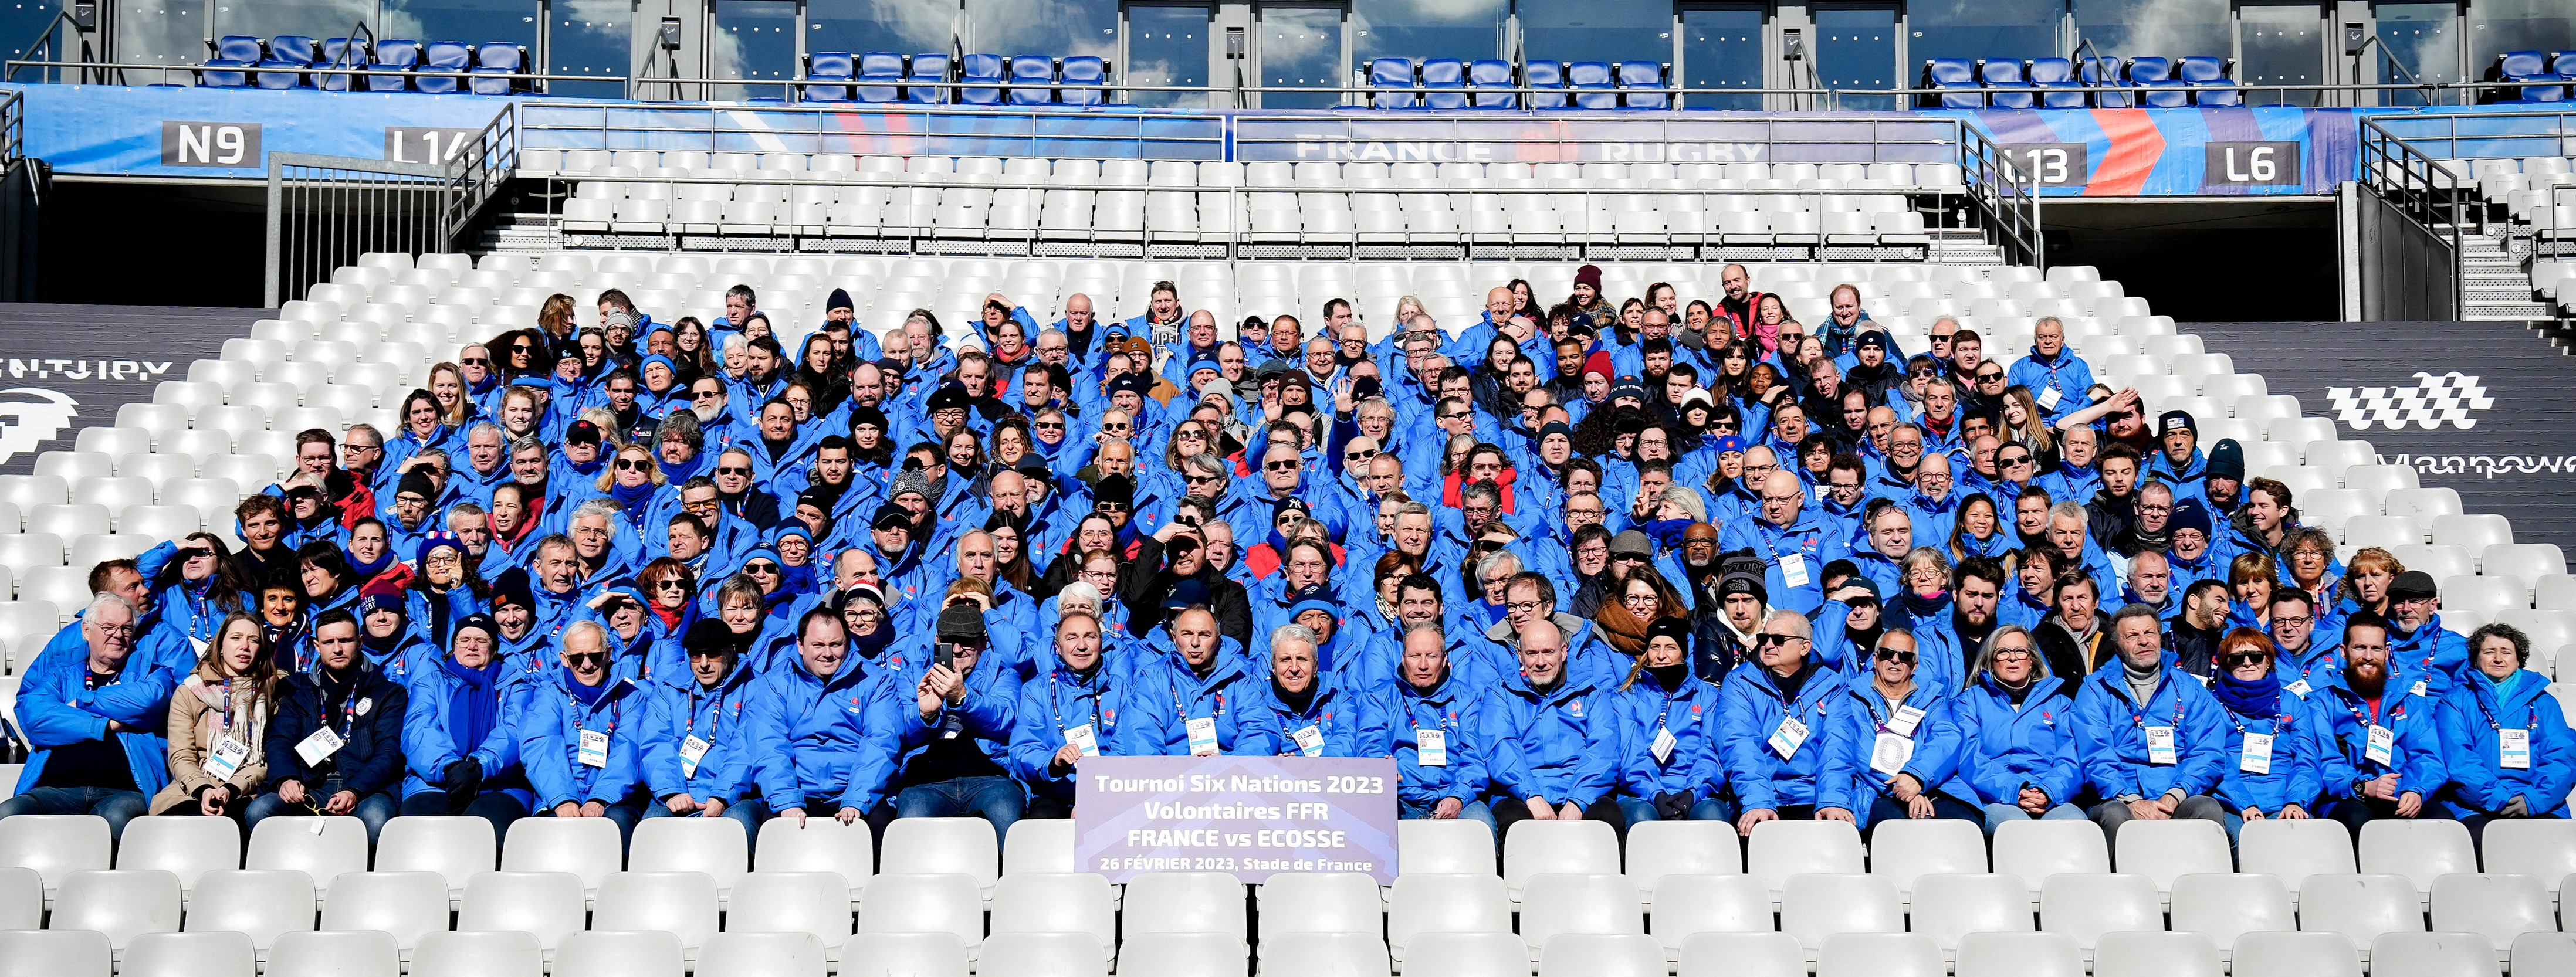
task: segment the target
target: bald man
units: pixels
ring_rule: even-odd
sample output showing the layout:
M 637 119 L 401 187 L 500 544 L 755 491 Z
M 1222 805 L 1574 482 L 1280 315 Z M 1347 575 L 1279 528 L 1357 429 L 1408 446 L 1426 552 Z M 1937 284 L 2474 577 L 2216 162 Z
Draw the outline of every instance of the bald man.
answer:
M 1613 799 L 1622 758 L 1619 726 L 1613 707 L 1616 694 L 1612 685 L 1568 668 L 1566 636 L 1549 617 L 1530 620 L 1519 634 L 1519 673 L 1505 678 L 1482 705 L 1483 741 L 1493 744 L 1488 773 L 1493 785 L 1493 810 L 1504 833 L 1525 820 L 1605 820 L 1624 838 L 1625 819 Z
M 1763 476 L 1756 487 L 1760 497 L 1760 514 L 1754 519 L 1729 521 L 1722 534 L 1722 550 L 1749 550 L 1765 563 L 1766 587 L 1771 606 L 1807 615 L 1823 603 L 1822 572 L 1824 565 L 1849 556 L 1851 543 L 1846 534 L 1830 531 L 1825 521 L 1805 509 L 1806 487 L 1793 473 L 1776 469 Z

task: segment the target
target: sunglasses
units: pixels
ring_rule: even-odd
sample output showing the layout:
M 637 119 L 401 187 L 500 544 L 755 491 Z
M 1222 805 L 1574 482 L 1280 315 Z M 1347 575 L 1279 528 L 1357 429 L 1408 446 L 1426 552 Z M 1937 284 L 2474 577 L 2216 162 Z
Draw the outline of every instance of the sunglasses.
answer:
M 696 648 L 686 650 L 686 656 L 690 658 L 718 658 L 733 653 L 731 649 L 711 648 Z
M 2018 456 L 1999 459 L 1999 464 L 2010 466 L 2028 464 L 2032 463 L 2032 459 L 2027 456 Z
M 2220 656 L 2220 663 L 2223 668 L 2231 669 L 2268 661 L 2271 656 L 2265 652 L 2239 652 Z
M 1763 633 L 1757 636 L 1757 647 L 1768 648 L 1784 645 L 1790 642 L 1808 640 L 1798 636 Z
M 683 591 L 687 589 L 686 582 L 676 579 L 663 579 L 652 584 L 655 590 L 664 590 Z
M 1128 504 L 1107 500 L 1095 502 L 1095 511 L 1106 513 L 1125 512 L 1128 508 Z
M 722 466 L 716 470 L 719 475 L 747 475 L 752 474 L 752 468 L 740 466 Z
M 692 395 L 694 399 L 709 399 L 724 396 L 721 391 L 696 391 Z
M 1197 484 L 1214 483 L 1221 480 L 1219 476 L 1201 475 L 1194 474 L 1185 476 L 1185 481 L 1190 484 Z
M 1033 424 L 1034 428 L 1038 430 L 1064 430 L 1066 426 L 1062 421 L 1054 422 L 1038 421 Z
M 567 652 L 562 653 L 564 658 L 568 663 L 597 662 L 604 662 L 609 658 L 608 653 L 604 651 L 585 653 Z
M 1917 652 L 1908 650 L 1882 648 L 1877 650 L 1874 655 L 1874 659 L 1880 661 L 1887 661 L 1891 660 L 1911 665 L 1917 661 Z
M 647 461 L 631 459 L 620 459 L 614 463 L 617 470 L 628 471 L 638 471 L 647 470 L 651 463 Z
M 1344 456 L 1345 462 L 1371 460 L 1380 453 L 1374 449 L 1347 451 Z
M 1440 414 L 1438 420 L 1466 419 L 1472 416 L 1471 412 L 1463 411 Z
M 1295 460 L 1282 460 L 1264 463 L 1265 471 L 1290 471 L 1301 467 L 1302 462 Z
M 745 572 L 767 575 L 779 573 L 779 568 L 777 564 L 764 561 L 746 564 L 744 568 Z
M 462 365 L 480 367 L 489 365 L 491 361 L 486 357 L 480 357 L 476 358 L 465 358 L 461 360 Z

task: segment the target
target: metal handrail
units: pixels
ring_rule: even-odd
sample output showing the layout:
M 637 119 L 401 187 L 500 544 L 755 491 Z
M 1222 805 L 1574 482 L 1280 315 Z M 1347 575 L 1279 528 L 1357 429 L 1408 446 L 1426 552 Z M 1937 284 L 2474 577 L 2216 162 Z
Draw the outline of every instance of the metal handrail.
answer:
M 80 60 L 63 66 L 74 66 L 82 68 L 81 81 L 87 83 L 91 67 L 100 64 L 91 60 L 92 47 L 87 33 L 81 30 L 69 8 L 58 12 L 32 41 L 21 49 L 31 53 L 41 49 L 53 55 L 59 55 L 58 30 L 69 20 L 74 35 L 80 39 Z M 16 62 L 12 61 L 7 69 L 0 71 L 0 79 L 15 82 Z
M 517 103 L 510 101 L 470 143 L 464 144 L 447 160 L 445 212 L 442 219 L 442 230 L 451 247 L 457 246 L 473 228 L 487 204 L 516 171 L 518 155 Z
M 2454 318 L 2466 301 L 2465 261 L 2463 255 L 2463 228 L 2469 217 L 2458 176 L 2427 154 L 2383 126 L 2375 118 L 2359 118 L 2362 184 L 2431 236 L 2447 240 L 2452 256 Z
M 192 76 L 207 71 L 234 71 L 250 74 L 269 72 L 343 76 L 447 77 L 462 80 L 504 78 L 516 81 L 611 81 L 626 83 L 632 80 L 622 76 L 565 75 L 528 72 L 498 73 L 425 68 L 399 69 L 312 66 L 259 68 L 255 66 L 235 68 L 209 68 L 202 64 L 181 65 L 117 62 L 71 62 L 36 59 L 11 59 L 0 63 L 0 68 L 9 74 L 22 67 L 83 67 L 129 71 L 186 72 Z
M 23 134 L 25 111 L 23 92 L 13 90 L 5 93 L 5 97 L 0 97 L 0 168 L 12 166 L 24 158 Z

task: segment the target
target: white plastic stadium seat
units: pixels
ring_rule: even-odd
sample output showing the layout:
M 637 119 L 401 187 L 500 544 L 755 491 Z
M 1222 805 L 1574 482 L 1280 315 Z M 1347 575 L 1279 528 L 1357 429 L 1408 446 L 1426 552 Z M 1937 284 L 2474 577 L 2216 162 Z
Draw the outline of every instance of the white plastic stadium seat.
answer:
M 474 875 L 465 888 L 456 926 L 457 932 L 520 931 L 536 940 L 540 955 L 550 955 L 566 934 L 585 930 L 587 918 L 586 901 L 580 876 L 566 872 L 523 872 L 489 871 Z
M 918 874 L 888 873 L 873 878 L 861 898 L 858 932 L 943 932 L 955 934 L 972 958 L 983 936 L 982 898 L 971 877 L 960 873 L 934 873 Z M 1234 916 L 1239 920 L 1242 915 L 1238 898 Z M 1235 940 L 1242 941 L 1239 922 Z
M 2033 928 L 2030 894 L 2018 876 L 1997 874 L 1939 874 L 1921 876 L 1916 880 L 1910 930 L 1933 937 L 1945 954 L 1958 955 L 1964 939 L 1971 934 L 1990 932 L 2030 932 Z
M 392 935 L 377 931 L 362 930 L 343 932 L 293 932 L 280 934 L 265 964 L 267 977 L 400 977 L 403 964 L 401 951 Z
M 2072 938 L 2058 933 L 2017 932 L 1972 932 L 1962 936 L 1956 959 L 1955 977 L 2084 977 L 2085 967 L 2081 951 Z
M 161 869 L 135 869 L 127 870 L 82 870 L 66 874 L 57 893 L 50 929 L 96 931 L 106 935 L 110 944 L 120 952 L 133 937 L 145 933 L 178 932 L 182 921 L 181 890 L 177 874 Z
M 369 847 L 364 823 L 355 817 L 276 816 L 262 820 L 252 833 L 244 864 L 249 869 L 291 869 L 303 872 L 325 891 L 342 873 L 362 873 L 367 870 Z
M 1522 824 L 1537 825 L 1539 830 L 1523 831 L 1516 827 L 1504 837 L 1504 880 L 1518 901 L 1528 878 L 1537 874 L 1617 874 L 1621 864 L 1618 840 L 1608 823 L 1588 820 L 1527 821 Z
M 719 914 L 714 877 L 700 872 L 622 872 L 609 876 L 599 889 L 592 921 L 593 929 L 666 931 L 678 937 L 683 956 L 691 959 L 706 937 L 716 931 Z
M 1129 938 L 1141 933 L 1177 933 L 1189 932 L 1228 933 L 1240 942 L 1246 935 L 1244 886 L 1227 873 L 1171 872 L 1138 874 L 1126 885 L 1122 928 Z
M 2226 972 L 2220 954 L 2209 935 L 2195 932 L 2150 932 L 2124 931 L 2104 934 L 2096 954 L 2095 977 L 2221 977 Z
M 482 817 L 469 816 L 399 816 L 386 822 L 377 846 L 376 870 L 386 872 L 427 871 L 439 874 L 444 879 L 451 901 L 461 900 L 470 880 L 479 873 L 493 871 L 498 858 L 493 824 Z
M 1568 933 L 1551 938 L 1542 952 L 1538 970 L 1539 977 L 1662 977 L 1667 971 L 1662 949 L 1652 938 L 1639 934 L 1606 934 Z M 1291 971 L 1289 973 L 1352 973 L 1348 971 Z
M 161 815 L 130 819 L 118 840 L 116 867 L 120 870 L 141 869 L 164 869 L 173 872 L 184 891 L 191 891 L 207 872 L 241 868 L 241 840 L 238 827 L 225 819 L 196 816 Z
M 1995 873 L 2018 876 L 2033 895 L 2035 907 L 2045 879 L 2063 873 L 2107 874 L 2111 868 L 2109 848 L 2099 828 L 2086 821 L 2064 820 L 2029 820 L 2007 822 L 1999 827 L 1994 837 Z
M 263 954 L 280 933 L 314 929 L 316 905 L 315 888 L 310 877 L 296 869 L 273 870 L 227 870 L 210 872 L 201 878 L 189 901 L 185 930 L 189 932 L 231 931 L 246 934 Z
M 848 887 L 842 876 L 835 871 L 780 873 L 752 873 L 741 876 L 727 914 L 728 933 L 791 933 L 812 937 L 827 959 L 837 959 L 853 930 Z
M 1918 878 L 1934 874 L 1985 873 L 1988 869 L 1984 834 L 1974 822 L 1948 819 L 1897 820 L 1878 825 L 1873 835 L 1870 874 L 1891 881 L 1902 899 L 1908 898 Z
M 802 822 L 774 819 L 763 824 L 755 851 L 755 870 L 762 872 L 832 871 L 842 875 L 855 901 L 875 871 L 870 828 L 864 819 L 845 825 L 833 819 L 807 819 Z M 1070 867 L 1070 840 L 1066 850 L 1067 871 Z M 1014 826 L 1014 838 L 1024 833 Z M 1032 822 L 1041 826 L 1054 822 Z
M 1480 821 L 1460 818 L 1445 820 L 1399 820 L 1398 825 L 1399 862 L 1407 873 L 1493 873 L 1496 869 L 1493 831 Z
M 1163 932 L 1128 936 L 1120 950 L 1117 972 L 1121 977 L 1243 977 L 1248 971 L 1248 948 L 1233 934 L 1202 932 Z
M 568 935 L 549 970 L 556 977 L 682 977 L 686 967 L 679 934 L 663 931 L 602 929 Z
M 1384 900 L 1373 878 L 1362 872 L 1294 872 L 1274 874 L 1259 888 L 1258 903 L 1265 941 L 1274 934 L 1297 932 L 1378 934 L 1383 928 Z
M 512 825 L 502 850 L 500 868 L 506 872 L 570 872 L 581 878 L 585 888 L 594 900 L 606 879 L 623 868 L 622 838 L 615 823 L 601 818 L 528 818 Z
M 1789 878 L 1800 873 L 1862 874 L 1864 862 L 1858 832 L 1851 823 L 1838 821 L 1796 821 L 1774 820 L 1757 823 L 1748 847 L 1747 874 L 1763 879 L 1775 893 L 1784 891 Z
M 2099 939 L 2104 933 L 2130 931 L 2163 931 L 2164 920 L 2153 882 L 2148 876 L 2136 874 L 2061 874 L 2048 877 L 2041 887 L 2041 930 L 2065 934 L 2075 939 L 2088 958 L 2094 958 Z
M 2291 894 L 2294 904 L 2305 879 L 2317 875 L 2351 874 L 2359 870 L 2350 831 L 2340 822 L 2320 817 L 2301 820 L 2267 819 L 2245 823 L 2238 838 L 2240 871 L 2250 874 L 2266 874 L 2278 877 Z
M 1837 933 L 1825 938 L 1819 952 L 1817 977 L 1947 977 L 1948 968 L 1937 946 L 1930 937 L 1912 933 Z
M 2360 948 L 2367 965 L 2370 942 L 2386 932 L 2424 932 L 2426 923 L 2423 908 L 2414 886 L 2402 875 L 2358 875 L 2312 876 L 2301 890 L 2300 927 L 2303 932 L 2331 932 L 2343 935 Z
M 2243 933 L 2262 931 L 2296 931 L 2296 921 L 2289 892 L 2278 877 L 2254 873 L 2188 874 L 2176 879 L 2171 896 L 2173 930 L 2208 934 L 2224 960 Z
M 1005 874 L 997 884 L 991 907 L 991 934 L 1078 932 L 1095 937 L 1105 955 L 1116 939 L 1116 899 L 1104 877 L 1089 873 L 1030 873 Z M 1378 898 L 1373 885 L 1369 897 Z
M 1043 975 L 1047 977 L 1106 977 L 1112 948 L 1090 933 L 996 933 L 986 939 L 978 965 L 984 973 Z M 719 977 L 708 969 L 715 964 L 716 943 L 712 941 L 700 960 L 700 977 Z M 1511 942 L 1511 950 L 1518 952 L 1517 939 L 1508 933 L 1495 934 Z M 738 971 L 745 977 L 774 971 Z
M 493 930 L 489 931 L 437 933 L 425 936 L 408 972 L 413 977 L 543 977 L 545 961 L 544 950 L 533 935 L 520 931 Z
M 2459 874 L 2444 875 L 2435 881 L 2431 894 L 2432 929 L 2438 933 L 2474 933 L 2484 936 L 2498 949 L 2500 956 L 2508 955 L 2513 942 L 2526 933 L 2551 933 L 2558 932 L 2551 893 L 2536 876 L 2516 874 Z
M 21 815 L 0 819 L 0 864 L 35 869 L 43 883 L 48 901 L 56 897 L 65 877 L 76 871 L 106 869 L 110 866 L 111 838 L 106 820 L 96 815 Z
M 736 881 L 749 869 L 749 840 L 740 822 L 728 817 L 646 818 L 634 827 L 628 869 L 635 872 L 704 872 L 715 880 L 720 904 L 728 900 Z
M 1000 854 L 999 841 L 990 822 L 974 817 L 952 818 L 901 818 L 887 826 L 879 868 L 880 873 L 964 873 L 976 881 L 981 897 L 988 899 L 999 873 Z
M 2485 935 L 2474 933 L 2441 932 L 2421 933 L 2394 932 L 2384 934 L 2374 940 L 2369 952 L 2372 973 L 2381 977 L 2496 977 L 2502 972 L 2498 950 Z
M 253 977 L 258 973 L 259 959 L 250 936 L 226 929 L 201 932 L 140 934 L 132 939 L 120 958 L 118 970 L 120 977 Z
M 1512 908 L 1500 877 L 1489 874 L 1441 873 L 1407 871 L 1398 876 L 1388 898 L 1387 931 L 1391 954 L 1399 964 L 1415 957 L 1415 945 L 1442 934 L 1501 933 L 1510 939 L 1520 964 L 1527 965 L 1526 948 L 1511 931 Z M 1763 927 L 1769 928 L 1769 898 L 1766 890 L 1761 911 Z
M 1784 933 L 1698 933 L 1685 937 L 1677 973 L 1682 977 L 1803 977 L 1809 972 L 1807 954 L 1796 938 Z M 1409 969 L 1406 977 L 1414 977 Z
M 2418 893 L 2428 893 L 2438 876 L 2456 873 L 2475 873 L 2478 869 L 2477 854 L 2464 824 L 2449 819 L 2383 819 L 2366 824 L 2359 836 L 2359 869 L 2364 874 L 2392 874 L 2406 876 Z
M 1528 945 L 1531 959 L 1537 962 L 1553 937 L 1563 934 L 1641 935 L 1644 930 L 1639 900 L 1632 884 L 1618 875 L 1543 873 L 1530 877 L 1522 892 L 1520 933 Z M 1662 953 L 1658 944 L 1657 963 L 1662 964 Z

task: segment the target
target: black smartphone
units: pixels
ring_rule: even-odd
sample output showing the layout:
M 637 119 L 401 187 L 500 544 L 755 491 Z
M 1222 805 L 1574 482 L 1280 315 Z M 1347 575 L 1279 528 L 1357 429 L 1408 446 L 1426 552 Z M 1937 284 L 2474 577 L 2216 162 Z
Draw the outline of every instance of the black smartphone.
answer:
M 955 667 L 954 663 L 956 646 L 953 642 L 937 642 L 934 647 L 933 666 L 938 667 L 944 667 L 953 671 Z

